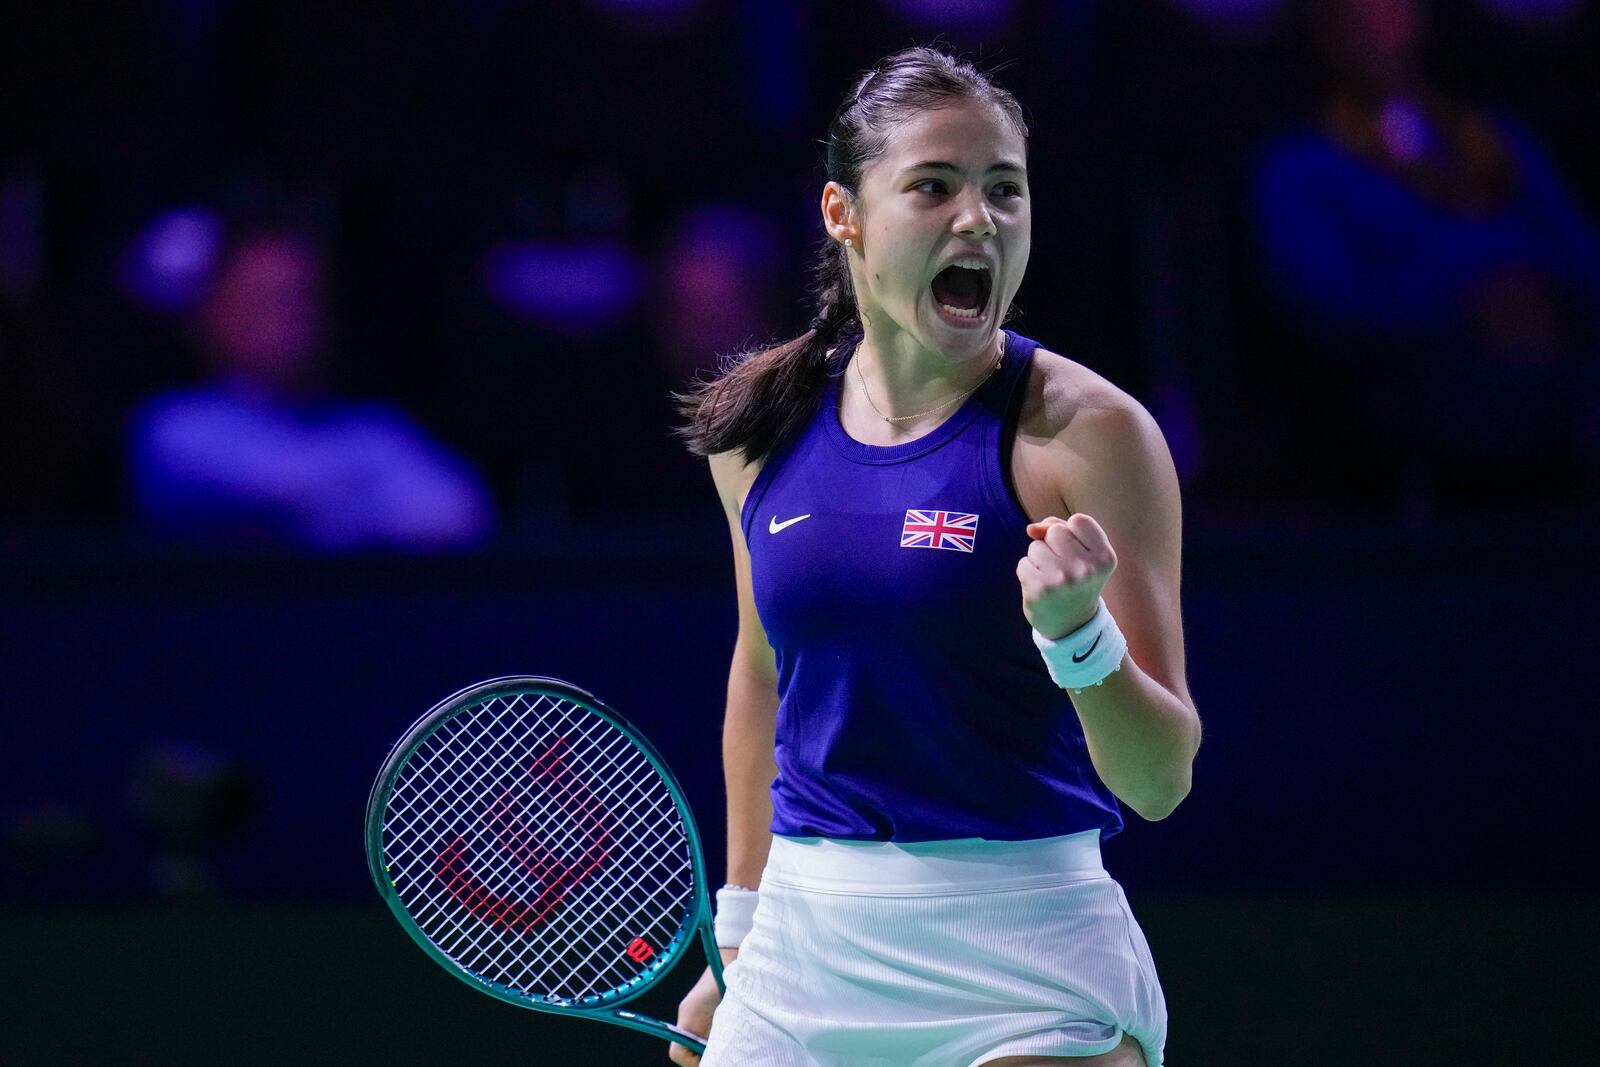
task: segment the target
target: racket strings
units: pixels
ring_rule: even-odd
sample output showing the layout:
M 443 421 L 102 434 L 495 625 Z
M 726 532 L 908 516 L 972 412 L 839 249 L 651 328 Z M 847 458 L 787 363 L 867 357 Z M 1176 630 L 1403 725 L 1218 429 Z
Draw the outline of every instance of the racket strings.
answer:
M 616 759 L 620 755 L 638 755 L 625 740 L 620 740 L 605 753 L 605 757 L 609 759 Z M 662 796 L 663 806 L 660 814 L 665 818 L 675 818 L 675 811 L 668 809 L 665 805 L 670 805 L 670 797 Z M 618 766 L 612 776 L 612 780 L 602 784 L 611 785 L 614 780 L 622 775 L 629 768 Z M 657 842 L 647 843 L 647 846 L 660 844 L 659 839 Z
M 614 837 L 608 814 L 579 780 L 568 774 L 561 758 L 566 743 L 561 737 L 535 759 L 528 773 L 543 776 L 550 801 L 565 811 L 572 825 L 558 827 L 559 838 L 543 843 L 534 827 L 523 821 L 509 790 L 494 798 L 485 821 L 504 853 L 519 863 L 527 875 L 544 886 L 540 900 L 550 902 L 529 919 L 524 903 L 508 900 L 490 909 L 485 918 L 494 925 L 509 925 L 518 930 L 542 921 L 568 888 L 610 857 Z M 477 888 L 480 883 L 454 862 L 465 854 L 464 839 L 458 837 L 447 847 L 435 869 L 454 898 L 476 910 L 480 898 L 487 898 L 487 891 Z M 575 867 L 564 859 L 574 841 L 584 845 Z M 462 884 L 472 886 L 466 900 L 461 893 Z
M 622 989 L 665 960 L 683 936 L 694 905 L 694 872 L 688 837 L 670 789 L 650 761 L 622 731 L 589 709 L 546 694 L 510 694 L 491 698 L 448 719 L 412 752 L 397 775 L 384 820 L 385 861 L 402 904 L 433 945 L 463 968 L 487 980 L 546 1001 L 584 1000 Z
M 526 946 L 522 955 L 537 959 L 540 950 L 548 951 L 550 941 L 560 941 L 570 945 L 593 943 L 595 947 L 583 958 L 554 958 L 537 973 L 530 973 L 523 985 L 533 988 L 547 988 L 554 983 L 552 975 L 564 972 L 573 997 L 586 996 L 605 983 L 606 975 L 604 966 L 594 967 L 596 958 L 601 951 L 610 947 L 592 936 L 599 929 L 634 926 L 639 923 L 642 910 L 650 904 L 654 895 L 669 887 L 665 881 L 651 888 L 644 885 L 644 878 L 649 872 L 641 870 L 639 880 L 624 886 L 616 904 L 635 903 L 633 910 L 625 913 L 597 908 L 581 915 L 575 909 L 567 912 L 567 918 L 552 928 L 551 936 Z M 506 937 L 492 937 L 486 931 L 463 928 L 473 947 L 483 949 L 490 944 L 505 946 Z M 664 837 L 654 842 L 640 842 L 644 848 L 669 843 Z M 585 967 L 593 968 L 593 973 L 587 982 L 582 981 Z M 682 887 L 685 893 L 690 891 L 691 882 Z M 584 923 L 581 929 L 575 929 L 574 922 Z M 502 967 L 502 972 L 509 972 L 510 968 Z
M 476 939 L 476 943 L 481 946 L 484 942 L 485 938 L 481 936 Z M 558 930 L 555 932 L 559 935 L 564 933 L 570 937 L 570 931 Z M 626 750 L 627 746 L 625 742 L 623 744 L 615 747 Z M 614 757 L 614 752 L 609 752 L 605 754 L 609 757 Z M 558 796 L 556 799 L 560 800 L 565 798 Z M 504 871 L 495 873 L 499 873 L 504 874 Z M 501 865 L 505 865 L 504 860 Z M 502 766 L 502 772 L 504 769 Z M 612 783 L 604 783 L 608 784 Z
M 470 943 L 479 949 L 485 949 L 489 942 L 494 940 L 483 931 L 472 931 L 472 929 L 464 929 L 465 934 L 478 934 Z M 573 932 L 569 926 L 559 926 L 552 931 L 552 937 L 564 937 L 570 941 L 573 937 Z M 643 848 L 652 849 L 670 843 L 663 837 L 653 841 L 642 841 Z M 581 933 L 589 933 L 589 929 L 593 929 L 603 917 L 597 913 L 590 915 L 589 928 Z M 632 893 L 625 893 L 621 900 L 625 902 L 629 899 L 640 899 L 640 894 L 637 893 L 637 886 L 634 886 Z M 669 811 L 666 806 L 662 806 L 662 819 L 675 819 L 675 811 Z M 629 917 L 622 917 L 622 921 L 632 921 L 637 920 L 637 908 Z M 593 984 L 575 992 L 577 996 L 589 992 Z M 454 949 L 461 949 L 462 944 L 453 944 Z M 499 944 L 504 944 L 504 939 L 499 939 Z M 667 822 L 667 825 L 675 825 L 675 822 Z M 670 798 L 664 798 L 668 804 Z M 594 957 L 594 953 L 590 953 L 590 958 Z M 627 747 L 627 745 L 619 745 L 619 747 Z M 538 977 L 534 981 L 538 985 Z M 657 887 L 657 891 L 662 888 Z
M 497 939 L 486 936 L 486 932 L 480 929 L 474 932 L 478 935 L 471 938 L 470 943 L 480 949 L 489 949 L 494 947 L 493 942 L 503 945 L 506 940 L 502 937 Z M 464 931 L 471 933 L 470 927 L 463 927 Z M 459 945 L 453 945 L 458 951 L 463 947 Z M 575 992 L 580 994 L 586 990 L 574 990 Z M 505 769 L 503 766 L 499 769 L 503 772 Z M 502 979 L 508 975 L 501 975 Z M 570 931 L 568 933 L 570 937 Z

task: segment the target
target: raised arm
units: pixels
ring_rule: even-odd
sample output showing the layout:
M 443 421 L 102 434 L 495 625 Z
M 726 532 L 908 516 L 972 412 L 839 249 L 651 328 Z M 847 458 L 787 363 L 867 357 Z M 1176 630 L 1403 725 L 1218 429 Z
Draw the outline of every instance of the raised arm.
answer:
M 1181 507 L 1179 482 L 1161 428 L 1138 401 L 1121 393 L 1121 403 L 1085 408 L 1063 433 L 1072 445 L 1062 453 L 1075 457 L 1058 487 L 1072 514 L 1068 519 L 1052 517 L 1029 527 L 1029 534 L 1058 550 L 1045 560 L 1054 565 L 1045 583 L 1058 601 L 1076 602 L 1078 609 L 1064 618 L 1041 611 L 1043 603 L 1031 606 L 1035 617 L 1051 628 L 1043 636 L 1054 639 L 1084 623 L 1102 598 L 1128 644 L 1120 670 L 1070 697 L 1081 722 L 1092 763 L 1107 788 L 1143 818 L 1154 822 L 1168 816 L 1191 790 L 1193 766 L 1203 731 L 1187 682 L 1180 603 Z M 1048 601 L 1035 580 L 1033 590 Z

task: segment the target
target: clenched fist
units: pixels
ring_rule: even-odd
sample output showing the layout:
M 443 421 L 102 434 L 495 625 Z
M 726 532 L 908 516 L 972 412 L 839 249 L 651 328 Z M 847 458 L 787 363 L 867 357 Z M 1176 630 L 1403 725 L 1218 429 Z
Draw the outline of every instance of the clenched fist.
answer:
M 1026 532 L 1033 540 L 1026 555 L 1019 561 L 1016 570 L 1022 594 L 1023 612 L 1029 623 L 1045 637 L 1054 640 L 1083 626 L 1095 615 L 1102 589 L 1117 565 L 1116 555 L 1103 528 L 1090 516 L 1077 512 L 1065 520 L 1054 515 L 1028 525 Z

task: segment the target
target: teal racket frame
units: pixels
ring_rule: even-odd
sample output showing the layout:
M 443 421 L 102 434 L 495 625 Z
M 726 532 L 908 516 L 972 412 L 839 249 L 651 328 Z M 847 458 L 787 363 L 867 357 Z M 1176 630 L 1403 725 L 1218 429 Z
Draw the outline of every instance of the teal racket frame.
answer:
M 444 699 L 415 721 L 391 748 L 369 794 L 365 823 L 366 856 L 374 884 L 400 925 L 435 962 L 473 988 L 515 1006 L 564 1016 L 595 1019 L 682 1044 L 702 1054 L 705 1039 L 671 1023 L 619 1008 L 652 988 L 684 955 L 696 932 L 719 990 L 725 990 L 722 959 L 715 943 L 700 834 L 685 794 L 660 753 L 628 720 L 588 691 L 558 678 L 533 675 L 514 675 L 488 679 L 466 687 Z M 384 858 L 384 821 L 398 772 L 418 747 L 458 714 L 500 697 L 549 695 L 583 707 L 625 736 L 645 757 L 665 782 L 686 831 L 692 867 L 692 914 L 644 972 L 620 987 L 576 1000 L 541 1000 L 477 975 L 459 965 L 434 944 L 409 913 L 398 892 Z

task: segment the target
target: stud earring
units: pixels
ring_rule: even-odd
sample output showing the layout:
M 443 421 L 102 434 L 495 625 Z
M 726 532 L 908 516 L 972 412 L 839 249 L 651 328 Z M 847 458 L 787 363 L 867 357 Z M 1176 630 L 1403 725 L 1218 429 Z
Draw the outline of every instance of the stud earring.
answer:
M 847 247 L 851 247 L 853 243 L 850 238 L 846 238 L 843 243 Z

